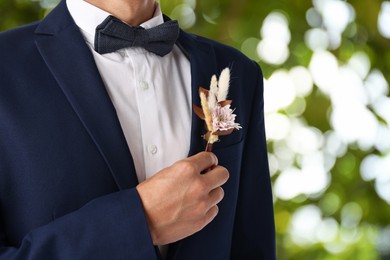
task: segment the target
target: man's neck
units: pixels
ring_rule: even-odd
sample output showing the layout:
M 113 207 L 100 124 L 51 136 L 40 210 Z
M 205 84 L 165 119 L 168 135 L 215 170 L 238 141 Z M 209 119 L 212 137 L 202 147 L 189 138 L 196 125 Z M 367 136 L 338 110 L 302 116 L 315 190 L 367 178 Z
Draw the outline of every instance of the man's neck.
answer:
M 123 21 L 132 26 L 137 26 L 148 20 L 152 18 L 155 10 L 156 4 L 155 0 L 111 0 L 107 1 L 103 0 L 84 0 L 87 2 L 101 9 L 110 13 L 119 19 Z

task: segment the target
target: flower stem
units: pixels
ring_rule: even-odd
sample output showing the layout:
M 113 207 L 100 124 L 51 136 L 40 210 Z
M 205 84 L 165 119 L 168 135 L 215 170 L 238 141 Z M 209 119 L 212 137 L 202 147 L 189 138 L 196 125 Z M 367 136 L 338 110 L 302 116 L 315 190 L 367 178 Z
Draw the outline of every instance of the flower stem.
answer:
M 212 152 L 212 143 L 207 142 L 206 149 L 205 147 L 205 152 Z M 208 168 L 201 172 L 201 174 L 204 174 L 213 169 L 214 166 L 213 166 L 209 168 Z
M 212 152 L 212 144 L 208 142 L 205 149 L 205 152 Z

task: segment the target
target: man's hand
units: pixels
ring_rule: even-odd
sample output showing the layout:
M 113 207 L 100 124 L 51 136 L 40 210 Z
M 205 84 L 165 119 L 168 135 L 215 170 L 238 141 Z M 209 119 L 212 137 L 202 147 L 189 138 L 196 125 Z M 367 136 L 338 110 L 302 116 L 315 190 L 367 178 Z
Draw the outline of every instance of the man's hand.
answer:
M 214 219 L 218 212 L 218 204 L 222 199 L 225 193 L 221 187 L 227 180 L 230 173 L 224 168 L 218 165 L 217 157 L 211 153 L 203 152 L 177 162 L 171 166 L 162 170 L 152 177 L 141 183 L 137 187 L 138 192 L 142 201 L 145 211 L 153 242 L 156 245 L 162 245 L 174 242 L 193 234 L 201 230 Z M 204 174 L 200 174 L 205 170 L 211 169 Z

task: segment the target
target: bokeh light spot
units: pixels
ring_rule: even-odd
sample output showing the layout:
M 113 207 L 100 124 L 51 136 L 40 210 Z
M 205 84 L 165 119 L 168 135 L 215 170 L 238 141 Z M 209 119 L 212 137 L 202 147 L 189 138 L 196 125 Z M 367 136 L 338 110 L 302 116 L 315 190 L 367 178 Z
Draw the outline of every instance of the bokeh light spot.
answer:
M 305 34 L 305 42 L 308 47 L 312 50 L 314 51 L 319 50 L 324 50 L 328 49 L 330 45 L 328 33 L 322 29 L 316 28 L 308 30 Z
M 195 25 L 196 20 L 196 16 L 194 11 L 190 5 L 186 4 L 183 4 L 176 6 L 173 10 L 170 16 L 178 20 L 181 28 L 184 29 L 188 29 Z
M 389 28 L 390 20 L 390 2 L 388 1 L 384 1 L 383 3 L 382 1 L 381 9 L 378 18 L 378 29 L 381 35 L 386 38 L 390 38 L 390 26 Z
M 292 218 L 290 232 L 292 239 L 296 244 L 301 245 L 310 245 L 316 243 L 317 231 L 322 222 L 320 209 L 316 206 L 312 205 L 308 205 L 300 208 L 296 210 Z
M 269 64 L 278 65 L 279 65 L 285 62 L 289 56 L 289 50 L 287 45 L 283 42 L 276 39 L 270 38 L 266 38 L 262 40 L 261 40 L 257 47 L 257 52 L 260 59 Z
M 286 107 L 290 105 L 294 101 L 296 94 L 294 83 L 287 71 L 283 70 L 279 70 L 274 72 L 268 80 L 265 80 L 264 94 L 265 106 L 265 112 L 268 113 L 277 111 Z

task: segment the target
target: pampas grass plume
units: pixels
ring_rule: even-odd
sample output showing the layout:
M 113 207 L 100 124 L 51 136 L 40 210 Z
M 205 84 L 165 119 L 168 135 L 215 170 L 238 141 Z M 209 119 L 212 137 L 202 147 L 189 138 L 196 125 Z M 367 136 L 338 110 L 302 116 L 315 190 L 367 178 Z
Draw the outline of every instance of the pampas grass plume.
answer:
M 208 103 L 210 110 L 213 110 L 215 107 L 217 103 L 218 84 L 217 78 L 214 74 L 211 79 L 210 85 L 210 89 L 208 99 Z
M 226 100 L 228 95 L 230 80 L 230 69 L 228 68 L 224 68 L 226 69 L 222 70 L 221 74 L 218 81 L 218 93 L 217 98 L 218 102 Z

